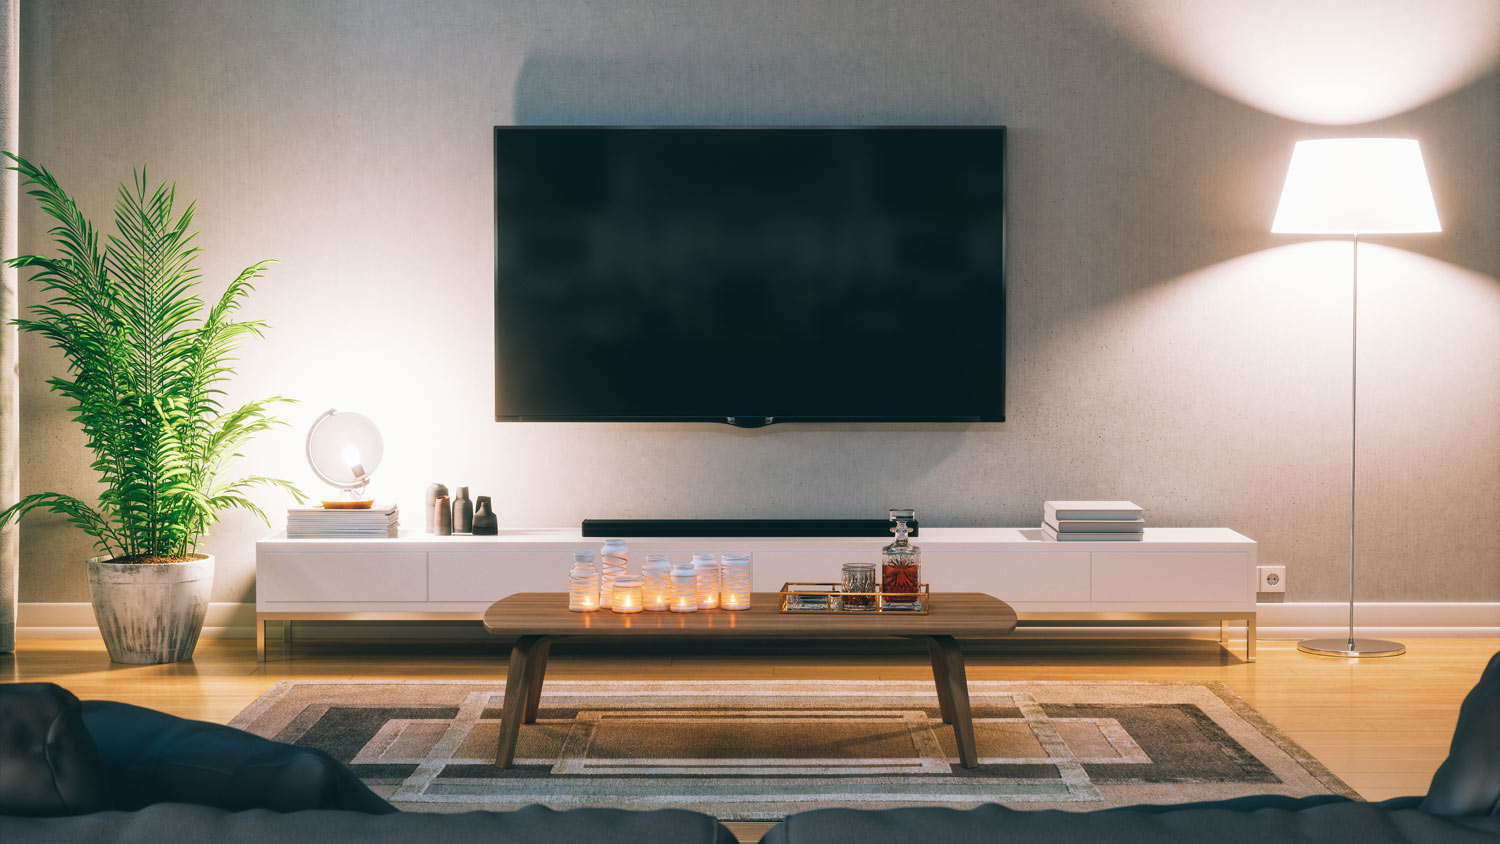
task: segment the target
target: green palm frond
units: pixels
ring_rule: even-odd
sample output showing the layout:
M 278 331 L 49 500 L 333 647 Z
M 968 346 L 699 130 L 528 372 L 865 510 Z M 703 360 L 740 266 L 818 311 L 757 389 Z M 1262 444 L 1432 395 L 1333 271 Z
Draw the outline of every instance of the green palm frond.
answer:
M 11 267 L 27 268 L 48 298 L 15 323 L 21 330 L 37 334 L 65 354 L 67 374 L 49 379 L 49 387 L 70 402 L 69 411 L 85 433 L 103 489 L 96 507 L 57 493 L 33 494 L 0 514 L 0 527 L 37 508 L 60 514 L 94 538 L 99 549 L 117 556 L 179 554 L 192 550 L 224 510 L 239 509 L 267 518 L 243 493 L 254 487 L 277 487 L 302 502 L 305 498 L 290 482 L 256 475 L 227 482 L 223 477 L 251 437 L 286 423 L 268 413 L 271 406 L 292 400 L 278 396 L 252 401 L 226 413 L 220 403 L 240 343 L 263 336 L 264 323 L 232 319 L 272 261 L 261 261 L 241 271 L 211 308 L 200 298 L 192 204 L 174 217 L 175 188 L 167 183 L 150 189 L 144 168 L 119 189 L 114 212 L 116 233 L 103 240 L 48 170 L 4 152 L 22 178 L 23 189 L 51 219 L 56 256 L 26 255 L 9 260 Z

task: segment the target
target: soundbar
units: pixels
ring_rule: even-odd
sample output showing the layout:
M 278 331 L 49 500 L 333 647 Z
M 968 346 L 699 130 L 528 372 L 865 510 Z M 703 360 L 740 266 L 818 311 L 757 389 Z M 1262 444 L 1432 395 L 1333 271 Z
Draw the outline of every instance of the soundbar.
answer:
M 705 537 L 825 537 L 890 538 L 894 522 L 884 519 L 585 519 L 582 523 L 583 537 L 659 538 Z M 909 521 L 910 536 L 918 536 L 918 521 Z

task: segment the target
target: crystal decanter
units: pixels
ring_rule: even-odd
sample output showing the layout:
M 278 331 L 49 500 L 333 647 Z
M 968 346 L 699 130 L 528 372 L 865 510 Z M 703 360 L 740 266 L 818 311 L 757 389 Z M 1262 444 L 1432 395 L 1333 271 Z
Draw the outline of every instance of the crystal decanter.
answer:
M 895 535 L 895 540 L 883 549 L 881 587 L 882 593 L 895 593 L 882 596 L 887 609 L 922 609 L 919 596 L 921 582 L 920 549 L 908 541 L 908 521 L 914 520 L 915 512 L 911 509 L 890 509 L 889 518 L 896 523 L 892 531 Z M 914 593 L 907 597 L 903 593 Z

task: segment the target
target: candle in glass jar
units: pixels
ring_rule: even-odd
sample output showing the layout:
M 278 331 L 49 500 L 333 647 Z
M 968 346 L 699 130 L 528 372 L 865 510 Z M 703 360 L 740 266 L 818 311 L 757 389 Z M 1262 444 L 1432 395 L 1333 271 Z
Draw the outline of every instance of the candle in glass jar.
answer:
M 722 608 L 726 610 L 744 610 L 750 607 L 751 574 L 751 555 L 747 553 L 723 554 L 720 564 L 721 573 L 720 592 Z
M 706 610 L 718 608 L 720 587 L 719 578 L 720 573 L 718 560 L 711 554 L 694 554 L 693 563 L 696 574 L 697 608 Z
M 668 611 L 671 599 L 671 567 L 666 555 L 648 555 L 642 568 L 643 596 L 644 608 L 648 611 Z
M 624 539 L 607 539 L 600 553 L 599 563 L 600 579 L 600 601 L 602 607 L 607 608 L 611 606 L 613 592 L 612 585 L 616 578 L 627 573 L 629 558 L 629 548 Z
M 625 575 L 615 579 L 613 584 L 612 603 L 611 608 L 613 612 L 622 614 L 637 613 L 643 609 L 642 594 L 642 578 L 634 575 Z
M 693 565 L 689 563 L 680 563 L 672 566 L 670 574 L 671 581 L 670 604 L 670 612 L 686 613 L 697 611 L 697 580 L 696 571 Z
M 592 612 L 599 609 L 599 575 L 594 565 L 592 552 L 575 553 L 575 563 L 570 571 L 569 610 L 577 612 Z

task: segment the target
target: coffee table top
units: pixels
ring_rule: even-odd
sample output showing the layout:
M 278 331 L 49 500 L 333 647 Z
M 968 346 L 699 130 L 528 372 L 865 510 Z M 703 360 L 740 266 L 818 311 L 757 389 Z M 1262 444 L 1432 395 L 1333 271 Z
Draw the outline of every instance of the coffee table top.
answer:
M 928 614 L 876 613 L 780 613 L 778 592 L 753 593 L 750 609 L 740 611 L 712 610 L 689 613 L 647 612 L 624 614 L 603 610 L 581 614 L 567 610 L 567 593 L 517 593 L 490 605 L 483 617 L 486 632 L 502 636 L 618 636 L 623 635 L 705 637 L 730 636 L 760 637 L 837 636 L 945 636 L 982 638 L 1009 634 L 1016 628 L 1016 613 L 1007 603 L 985 593 L 934 593 Z

